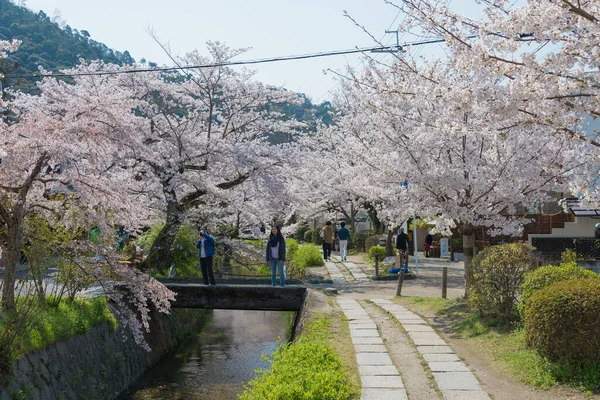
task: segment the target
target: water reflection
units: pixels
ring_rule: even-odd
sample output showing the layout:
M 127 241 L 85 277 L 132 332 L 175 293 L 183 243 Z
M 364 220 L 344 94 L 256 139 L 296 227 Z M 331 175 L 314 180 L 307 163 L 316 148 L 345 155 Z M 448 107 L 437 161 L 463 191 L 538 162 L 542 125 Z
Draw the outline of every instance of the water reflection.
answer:
M 280 312 L 229 310 L 215 310 L 211 319 L 203 331 L 191 338 L 169 354 L 141 378 L 125 393 L 118 400 L 135 399 L 175 399 L 209 400 L 234 399 L 243 391 L 243 384 L 255 377 L 255 369 L 268 367 L 267 363 L 260 358 L 261 354 L 270 355 L 277 346 L 277 337 L 285 339 L 290 313 Z

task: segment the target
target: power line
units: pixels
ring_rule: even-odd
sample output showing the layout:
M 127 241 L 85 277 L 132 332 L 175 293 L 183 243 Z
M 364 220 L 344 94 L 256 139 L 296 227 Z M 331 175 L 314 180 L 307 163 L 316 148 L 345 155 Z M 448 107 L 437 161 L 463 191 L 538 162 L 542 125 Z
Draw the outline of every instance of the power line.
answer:
M 29 78 L 62 77 L 97 76 L 127 74 L 149 72 L 161 72 L 210 68 L 229 66 L 247 65 L 286 61 L 325 57 L 348 54 L 374 52 L 385 50 L 390 51 L 402 51 L 405 46 L 417 46 L 445 42 L 445 39 L 438 39 L 407 43 L 400 46 L 386 46 L 359 48 L 354 49 L 313 53 L 300 55 L 284 56 L 250 60 L 230 61 L 219 63 L 194 65 L 188 66 L 136 69 L 113 71 L 69 73 L 32 74 L 24 75 L 13 75 L 12 78 Z M 474 35 L 467 38 L 472 38 L 477 37 Z

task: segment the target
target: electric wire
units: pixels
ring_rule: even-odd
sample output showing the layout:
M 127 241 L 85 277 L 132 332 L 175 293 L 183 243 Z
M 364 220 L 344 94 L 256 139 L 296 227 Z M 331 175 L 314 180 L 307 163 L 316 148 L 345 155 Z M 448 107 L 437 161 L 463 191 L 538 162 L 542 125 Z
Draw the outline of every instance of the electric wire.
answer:
M 33 74 L 14 75 L 10 78 L 34 78 L 57 77 L 99 76 L 127 74 L 138 73 L 180 71 L 199 69 L 246 65 L 267 63 L 307 59 L 325 57 L 349 54 L 374 52 L 385 50 L 390 51 L 394 49 L 399 51 L 405 46 L 417 46 L 445 42 L 445 39 L 435 39 L 402 44 L 398 50 L 395 46 L 388 46 L 368 47 L 344 50 L 313 53 L 298 55 L 285 56 L 256 59 L 204 64 L 185 66 L 134 69 L 113 71 L 61 73 Z M 474 38 L 474 35 L 467 38 Z

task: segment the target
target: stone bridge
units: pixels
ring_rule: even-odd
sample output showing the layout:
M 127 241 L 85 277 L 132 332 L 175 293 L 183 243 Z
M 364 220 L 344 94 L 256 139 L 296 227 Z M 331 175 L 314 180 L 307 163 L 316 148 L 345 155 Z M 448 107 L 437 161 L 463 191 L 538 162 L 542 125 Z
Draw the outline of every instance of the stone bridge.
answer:
M 307 295 L 307 288 L 299 286 L 273 287 L 269 285 L 245 285 L 219 284 L 215 286 L 209 286 L 197 283 L 188 283 L 184 281 L 177 282 L 163 282 L 167 288 L 177 293 L 176 301 L 172 303 L 172 307 L 177 308 L 229 309 L 246 310 L 291 311 L 301 312 Z

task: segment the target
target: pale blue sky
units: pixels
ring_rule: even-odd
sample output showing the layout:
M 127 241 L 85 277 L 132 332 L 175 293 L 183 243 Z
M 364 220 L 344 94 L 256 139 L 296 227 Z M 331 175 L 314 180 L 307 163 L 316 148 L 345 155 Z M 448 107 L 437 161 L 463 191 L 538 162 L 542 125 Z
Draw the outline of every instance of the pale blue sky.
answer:
M 365 47 L 374 45 L 372 39 L 343 15 L 343 9 L 347 11 L 379 39 L 392 24 L 394 29 L 403 17 L 397 9 L 379 0 L 165 0 L 26 0 L 26 6 L 35 12 L 42 10 L 51 18 L 58 9 L 61 19 L 75 29 L 88 31 L 94 39 L 120 51 L 128 50 L 138 62 L 142 57 L 160 64 L 170 64 L 168 59 L 146 31 L 149 26 L 153 28 L 162 41 L 168 41 L 174 54 L 183 54 L 194 49 L 204 50 L 204 43 L 210 39 L 225 42 L 231 47 L 251 47 L 252 49 L 237 59 L 251 59 Z M 250 66 L 258 72 L 257 79 L 269 84 L 282 85 L 291 90 L 303 92 L 317 102 L 331 99 L 330 91 L 336 87 L 332 74 L 324 75 L 321 71 L 328 69 L 341 70 L 348 64 L 354 67 L 360 64 L 358 54 L 297 61 L 290 61 Z M 439 45 L 433 45 L 431 51 L 439 50 Z M 393 40 L 389 34 L 383 41 Z

